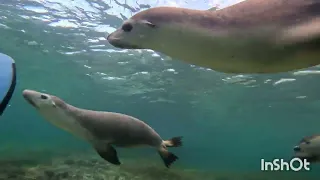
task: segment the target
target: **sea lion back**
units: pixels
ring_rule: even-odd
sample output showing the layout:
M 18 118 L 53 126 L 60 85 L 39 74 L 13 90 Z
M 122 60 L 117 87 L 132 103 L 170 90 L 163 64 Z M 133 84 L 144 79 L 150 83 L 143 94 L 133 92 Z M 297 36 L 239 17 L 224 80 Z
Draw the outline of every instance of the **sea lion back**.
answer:
M 114 144 L 120 146 L 127 146 L 139 144 L 145 144 L 154 145 L 161 144 L 162 140 L 158 133 L 154 130 L 148 125 L 142 121 L 138 119 L 128 115 L 118 113 L 110 112 L 106 112 L 86 110 L 81 110 L 77 115 L 80 123 L 90 131 L 95 138 L 102 141 L 112 142 Z

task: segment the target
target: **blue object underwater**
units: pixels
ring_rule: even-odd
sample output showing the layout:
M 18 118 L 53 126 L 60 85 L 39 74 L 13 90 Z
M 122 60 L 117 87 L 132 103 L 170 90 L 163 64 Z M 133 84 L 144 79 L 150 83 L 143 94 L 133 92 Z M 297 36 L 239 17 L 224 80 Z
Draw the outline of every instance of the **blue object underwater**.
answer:
M 0 116 L 2 115 L 8 104 L 9 103 L 15 88 L 16 84 L 16 69 L 14 60 L 10 57 L 4 54 L 0 53 Z

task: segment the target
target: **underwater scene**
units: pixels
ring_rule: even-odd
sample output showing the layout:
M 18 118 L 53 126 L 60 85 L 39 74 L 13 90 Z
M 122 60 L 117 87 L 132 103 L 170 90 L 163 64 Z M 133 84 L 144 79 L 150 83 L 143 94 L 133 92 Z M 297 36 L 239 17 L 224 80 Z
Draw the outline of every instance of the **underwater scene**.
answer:
M 166 54 L 149 49 L 137 49 L 135 45 L 126 48 L 108 43 L 107 36 L 122 26 L 124 31 L 130 31 L 132 27 L 122 25 L 124 21 L 136 14 L 150 8 L 163 6 L 188 8 L 202 10 L 213 8 L 221 9 L 240 2 L 240 0 L 0 0 L 0 53 L 6 54 L 14 59 L 17 72 L 16 87 L 9 104 L 0 119 L 0 180 L 12 179 L 17 180 L 319 180 L 320 164 L 311 162 L 309 168 L 273 170 L 264 163 L 278 159 L 289 163 L 293 159 L 298 144 L 304 137 L 306 144 L 320 132 L 320 65 L 287 72 L 259 74 L 251 73 L 225 73 L 176 59 Z M 114 147 L 106 143 L 110 139 L 118 139 Z M 116 112 L 110 114 L 96 113 L 96 111 Z M 107 118 L 116 120 L 105 123 L 101 122 Z M 296 160 L 291 167 L 301 166 Z M 140 143 L 150 146 L 134 147 Z M 156 47 L 156 37 L 151 43 Z M 89 132 L 95 132 L 97 136 L 92 136 Z M 152 23 L 146 25 L 155 28 Z M 170 52 L 175 53 L 174 46 Z

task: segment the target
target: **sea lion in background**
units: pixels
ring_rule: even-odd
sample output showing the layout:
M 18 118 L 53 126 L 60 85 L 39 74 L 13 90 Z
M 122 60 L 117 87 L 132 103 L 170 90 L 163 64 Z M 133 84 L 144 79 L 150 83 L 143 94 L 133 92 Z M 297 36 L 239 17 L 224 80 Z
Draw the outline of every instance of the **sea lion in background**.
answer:
M 183 8 L 169 7 L 156 7 L 145 10 L 136 14 L 124 22 L 120 28 L 108 35 L 107 39 L 110 44 L 117 48 L 132 49 L 150 49 L 160 52 L 177 59 L 196 65 L 227 73 L 274 73 L 291 71 L 314 66 L 320 64 L 320 0 L 247 0 L 220 10 L 195 10 Z
M 299 143 L 299 144 L 294 147 L 293 150 L 295 154 L 295 157 L 302 159 L 306 159 L 310 162 L 319 162 L 320 160 L 320 135 L 314 135 L 310 136 L 307 136 L 303 138 L 302 139 Z
M 78 108 L 68 104 L 58 97 L 52 95 L 46 94 L 31 90 L 24 90 L 22 94 L 26 101 L 27 101 L 48 121 L 54 125 L 88 142 L 92 145 L 100 156 L 107 161 L 115 165 L 119 165 L 121 164 L 118 157 L 117 152 L 114 146 L 127 148 L 144 145 L 156 148 L 166 167 L 168 167 L 179 158 L 176 155 L 168 151 L 166 147 L 177 147 L 182 145 L 181 137 L 175 137 L 169 140 L 163 140 L 152 128 L 142 121 L 136 118 L 124 114 L 109 112 L 95 111 Z

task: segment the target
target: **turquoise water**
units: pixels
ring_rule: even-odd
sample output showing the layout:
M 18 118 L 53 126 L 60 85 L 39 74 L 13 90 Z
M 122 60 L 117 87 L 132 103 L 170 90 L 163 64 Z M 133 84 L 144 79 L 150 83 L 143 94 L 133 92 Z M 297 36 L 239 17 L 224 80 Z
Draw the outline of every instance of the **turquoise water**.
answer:
M 319 110 L 320 106 L 319 83 L 320 69 L 316 67 L 305 70 L 274 75 L 235 75 L 219 73 L 211 70 L 187 64 L 149 50 L 140 51 L 115 49 L 103 38 L 120 25 L 123 17 L 128 17 L 141 10 L 137 3 L 129 1 L 87 1 L 31 0 L 29 1 L 0 1 L 0 51 L 9 55 L 15 59 L 17 67 L 17 87 L 9 107 L 1 118 L 0 135 L 0 158 L 27 156 L 46 158 L 50 158 L 56 154 L 76 154 L 93 150 L 88 144 L 53 126 L 40 117 L 32 107 L 23 99 L 21 94 L 24 89 L 32 89 L 59 96 L 67 102 L 82 108 L 118 112 L 134 116 L 148 123 L 165 139 L 177 136 L 183 136 L 184 146 L 171 150 L 180 158 L 171 169 L 192 169 L 200 171 L 239 173 L 260 173 L 260 159 L 271 160 L 275 158 L 291 159 L 293 153 L 292 149 L 302 137 L 320 132 Z M 162 167 L 161 160 L 153 150 L 144 148 L 132 150 L 119 149 L 119 159 L 131 158 L 140 159 L 151 156 Z M 295 173 L 294 177 L 301 174 L 302 180 L 318 176 L 320 166 L 316 164 L 311 167 L 313 172 Z M 168 1 L 159 1 L 149 6 L 170 5 Z M 205 9 L 209 7 L 208 2 L 198 3 L 198 9 Z M 216 1 L 224 6 L 230 5 L 231 1 Z M 181 5 L 189 8 L 195 1 Z M 174 179 L 171 175 L 166 179 Z M 147 1 L 139 3 L 146 5 Z M 136 11 L 131 14 L 130 9 Z M 135 164 L 137 169 L 140 164 Z

